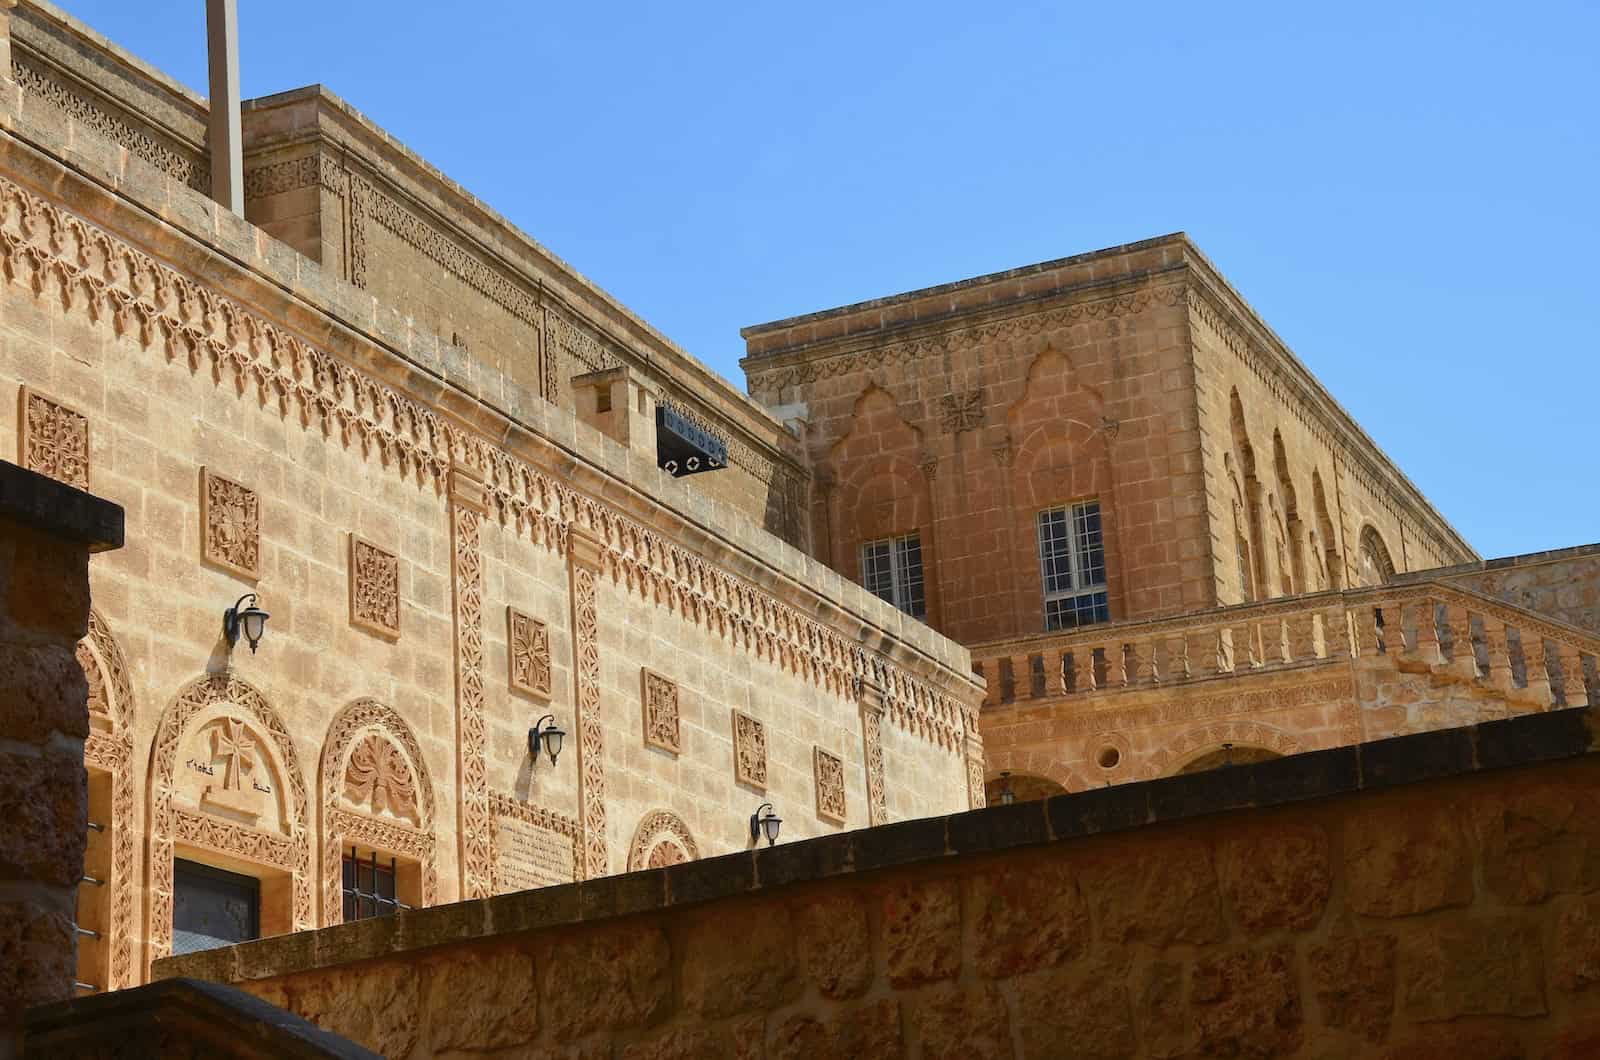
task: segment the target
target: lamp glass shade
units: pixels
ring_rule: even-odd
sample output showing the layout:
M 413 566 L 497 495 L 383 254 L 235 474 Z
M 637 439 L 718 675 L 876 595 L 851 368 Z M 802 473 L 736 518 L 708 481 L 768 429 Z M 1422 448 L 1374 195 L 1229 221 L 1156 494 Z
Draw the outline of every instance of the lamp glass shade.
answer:
M 769 845 L 774 844 L 779 833 L 782 821 L 777 815 L 770 815 L 761 819 L 761 824 Z
M 263 636 L 266 622 L 269 617 L 268 613 L 261 609 L 252 605 L 239 612 L 237 617 L 244 637 L 253 649 Z
M 550 762 L 553 766 L 562 749 L 565 731 L 553 725 L 542 732 Z

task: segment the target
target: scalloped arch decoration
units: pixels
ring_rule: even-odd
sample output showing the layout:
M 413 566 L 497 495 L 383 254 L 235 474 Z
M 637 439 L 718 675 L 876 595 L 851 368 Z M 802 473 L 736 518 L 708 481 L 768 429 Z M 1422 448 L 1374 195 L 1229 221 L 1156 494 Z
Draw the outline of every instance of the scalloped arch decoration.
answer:
M 689 829 L 680 817 L 670 811 L 658 809 L 647 813 L 641 820 L 630 845 L 627 868 L 632 871 L 674 863 L 684 860 L 697 860 L 700 856 L 698 847 Z M 657 849 L 671 843 L 685 856 L 681 858 L 673 856 L 664 861 L 657 855 Z

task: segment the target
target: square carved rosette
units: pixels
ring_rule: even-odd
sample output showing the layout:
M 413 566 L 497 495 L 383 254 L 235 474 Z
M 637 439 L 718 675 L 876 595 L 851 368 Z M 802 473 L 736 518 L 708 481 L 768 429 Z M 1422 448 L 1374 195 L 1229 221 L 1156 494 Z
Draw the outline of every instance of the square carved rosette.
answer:
M 541 700 L 547 700 L 551 697 L 552 675 L 548 630 L 545 623 L 509 606 L 507 610 L 507 644 L 510 687 L 514 690 Z
M 677 683 L 648 668 L 641 668 L 641 694 L 645 745 L 659 748 L 677 754 L 681 752 L 680 705 L 680 693 Z
M 351 533 L 350 538 L 349 569 L 350 589 L 350 617 L 353 625 L 390 639 L 397 639 L 400 633 L 399 568 L 397 556 Z
M 201 467 L 201 542 L 203 559 L 252 581 L 260 577 L 260 507 L 258 495 L 246 486 L 214 473 L 207 467 Z
M 19 463 L 24 467 L 85 491 L 90 489 L 89 426 L 87 417 L 65 405 L 24 386 L 19 390 Z
M 735 709 L 732 714 L 735 777 L 738 782 L 765 792 L 768 780 L 767 747 L 764 722 Z
M 814 761 L 817 813 L 823 820 L 842 825 L 846 822 L 846 804 L 844 760 L 818 747 L 814 747 Z

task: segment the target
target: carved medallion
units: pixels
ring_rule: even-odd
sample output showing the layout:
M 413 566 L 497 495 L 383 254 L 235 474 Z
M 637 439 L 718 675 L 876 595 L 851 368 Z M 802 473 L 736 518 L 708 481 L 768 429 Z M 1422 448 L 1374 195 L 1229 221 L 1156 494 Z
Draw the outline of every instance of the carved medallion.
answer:
M 666 867 L 687 862 L 689 858 L 678 844 L 668 839 L 663 839 L 652 848 L 646 860 L 645 867 L 650 869 Z
M 642 690 L 644 737 L 646 744 L 677 754 L 680 750 L 679 688 L 675 682 L 647 668 L 642 668 Z
M 260 544 L 259 501 L 255 491 L 201 467 L 201 532 L 203 557 L 208 561 L 250 579 L 260 577 Z
M 940 417 L 941 425 L 946 431 L 957 433 L 975 429 L 983 423 L 985 415 L 983 389 L 979 388 L 965 393 L 943 395 L 940 399 Z
M 508 633 L 509 683 L 513 689 L 546 701 L 551 696 L 551 662 L 548 632 L 545 624 L 508 606 L 507 611 Z
M 19 452 L 22 466 L 82 490 L 90 489 L 88 418 L 74 410 L 25 387 L 20 388 L 19 407 Z
M 733 711 L 734 758 L 736 781 L 766 791 L 768 773 L 765 728 L 762 722 L 739 711 Z
M 818 815 L 825 820 L 844 825 L 846 818 L 846 799 L 844 765 L 842 759 L 817 747 L 814 750 L 816 805 Z
M 420 826 L 416 787 L 411 768 L 403 752 L 392 742 L 376 733 L 369 733 L 360 740 L 352 750 L 344 781 L 344 799 L 354 807 L 376 815 L 386 814 Z
M 350 553 L 349 562 L 351 622 L 356 626 L 389 638 L 397 638 L 400 632 L 399 574 L 397 557 L 351 533 L 350 538 Z

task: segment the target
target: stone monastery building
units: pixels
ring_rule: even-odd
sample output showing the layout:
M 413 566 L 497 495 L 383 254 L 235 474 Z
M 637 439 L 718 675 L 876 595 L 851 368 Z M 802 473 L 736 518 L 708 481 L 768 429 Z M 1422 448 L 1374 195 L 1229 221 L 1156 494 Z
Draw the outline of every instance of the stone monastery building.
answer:
M 1600 625 L 1592 549 L 1483 563 L 1182 234 L 745 329 L 747 397 L 321 86 L 243 103 L 243 216 L 213 200 L 206 101 L 41 0 L 0 3 L 0 257 L 0 456 L 112 500 L 126 509 L 127 546 L 93 559 L 90 629 L 77 654 L 90 688 L 90 840 L 78 905 L 80 990 L 142 983 L 153 959 L 210 945 L 742 850 L 752 844 L 752 815 L 769 803 L 788 840 L 1040 795 L 1587 702 Z

